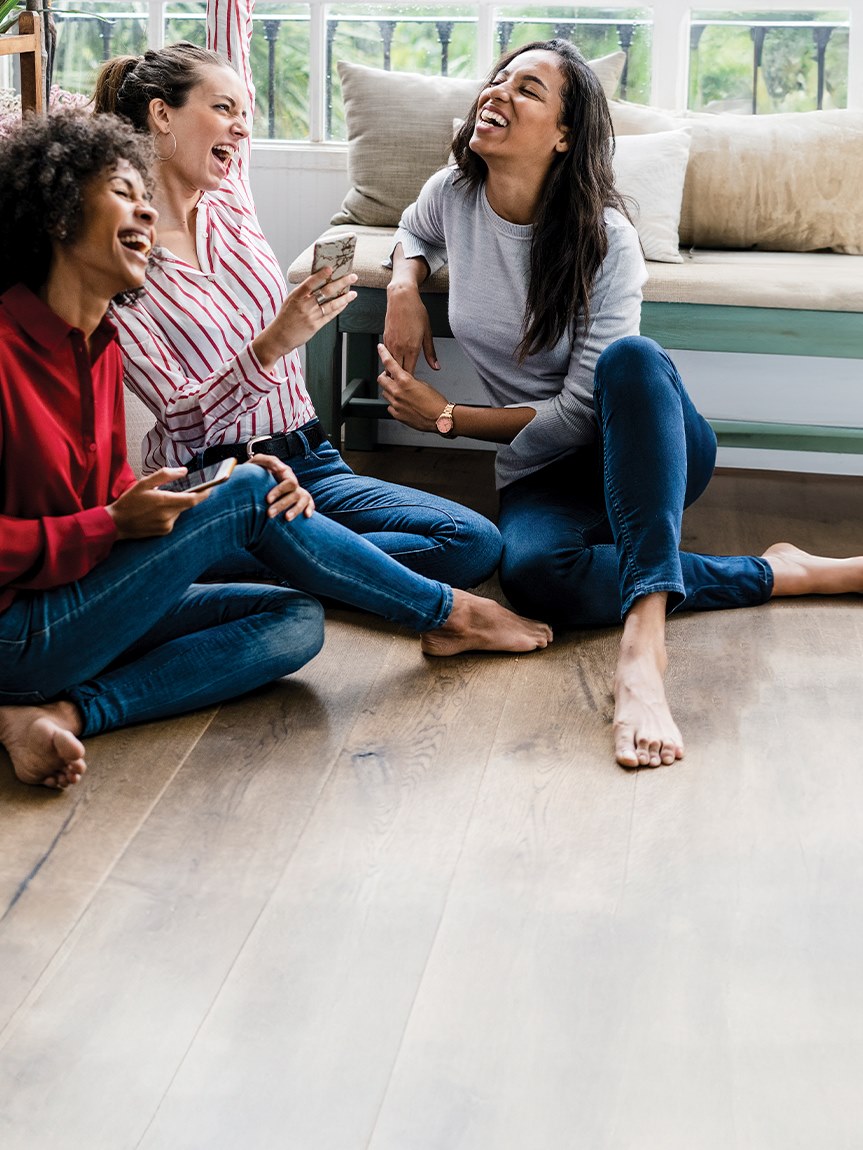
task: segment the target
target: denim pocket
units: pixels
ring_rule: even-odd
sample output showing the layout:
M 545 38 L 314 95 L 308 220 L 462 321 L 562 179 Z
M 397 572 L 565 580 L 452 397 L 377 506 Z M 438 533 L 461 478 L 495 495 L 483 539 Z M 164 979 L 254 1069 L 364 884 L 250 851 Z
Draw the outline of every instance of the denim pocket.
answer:
M 13 693 L 0 691 L 0 705 L 11 706 L 42 706 L 48 702 L 47 698 L 40 693 L 34 692 Z

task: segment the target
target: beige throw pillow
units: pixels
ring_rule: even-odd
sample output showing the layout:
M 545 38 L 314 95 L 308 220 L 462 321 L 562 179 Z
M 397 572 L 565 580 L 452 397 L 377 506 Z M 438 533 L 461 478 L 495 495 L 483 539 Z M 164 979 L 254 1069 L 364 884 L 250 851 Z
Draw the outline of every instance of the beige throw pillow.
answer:
M 332 224 L 354 223 L 375 226 L 396 226 L 404 208 L 414 200 L 428 177 L 446 163 L 452 138 L 452 119 L 466 114 L 483 81 L 385 71 L 339 61 L 337 66 L 341 81 L 348 135 L 348 171 L 352 186 Z M 626 57 L 621 51 L 589 62 L 610 97 L 617 87 Z
M 629 212 L 638 232 L 646 260 L 679 263 L 683 261 L 679 251 L 678 228 L 690 146 L 690 131 L 684 127 L 676 130 L 639 135 L 619 136 L 616 141 L 613 161 L 616 188 L 626 199 Z
M 675 113 L 647 106 L 613 100 L 609 103 L 618 144 L 623 136 L 661 132 L 687 125 L 692 136 L 678 232 L 681 244 L 690 247 L 799 251 L 830 250 L 850 254 L 863 254 L 863 218 L 859 190 L 863 183 L 863 111 L 833 110 L 753 116 L 731 114 Z
M 731 114 L 687 116 L 683 121 L 691 125 L 692 142 L 680 221 L 680 243 L 697 247 L 805 251 L 825 249 L 851 254 L 863 254 L 863 214 L 860 189 L 863 185 L 863 112 L 834 110 L 827 111 L 739 117 Z

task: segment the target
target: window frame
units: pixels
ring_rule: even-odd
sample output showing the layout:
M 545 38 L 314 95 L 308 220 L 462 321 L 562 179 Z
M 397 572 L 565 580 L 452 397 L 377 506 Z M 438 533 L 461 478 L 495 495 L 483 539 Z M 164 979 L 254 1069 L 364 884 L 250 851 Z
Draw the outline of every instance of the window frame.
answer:
M 814 4 L 799 0 L 745 0 L 734 6 L 684 0 L 636 0 L 635 6 L 648 9 L 652 16 L 651 47 L 651 106 L 683 111 L 687 106 L 690 54 L 690 13 L 698 10 L 757 11 L 812 11 Z M 255 139 L 255 147 L 313 150 L 344 149 L 343 142 L 325 140 L 326 108 L 326 16 L 332 0 L 303 0 L 309 7 L 310 25 L 309 96 L 309 139 L 298 141 Z M 863 109 L 863 0 L 837 0 L 836 4 L 822 4 L 821 10 L 847 9 L 849 21 L 848 109 Z M 496 56 L 494 32 L 495 10 L 508 5 L 500 0 L 477 0 L 476 72 L 480 77 L 490 69 Z M 148 40 L 151 47 L 158 48 L 164 45 L 165 12 L 171 0 L 147 0 Z M 588 9 L 624 5 L 613 0 L 578 0 L 578 7 Z M 449 7 L 464 7 L 464 0 L 436 0 L 435 7 L 445 10 Z M 523 7 L 547 8 L 542 0 L 523 0 Z M 339 0 L 339 7 L 360 6 L 364 0 Z M 405 4 L 392 4 L 393 9 L 404 8 Z M 381 0 L 380 7 L 387 7 L 387 0 Z

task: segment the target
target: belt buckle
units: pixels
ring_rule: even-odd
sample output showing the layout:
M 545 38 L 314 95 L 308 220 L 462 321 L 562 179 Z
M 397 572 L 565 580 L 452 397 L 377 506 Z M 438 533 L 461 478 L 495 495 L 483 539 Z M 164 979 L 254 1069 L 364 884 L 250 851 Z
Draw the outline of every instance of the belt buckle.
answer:
M 272 440 L 272 435 L 259 435 L 248 440 L 246 444 L 247 458 L 251 460 L 254 454 L 254 445 L 261 441 Z

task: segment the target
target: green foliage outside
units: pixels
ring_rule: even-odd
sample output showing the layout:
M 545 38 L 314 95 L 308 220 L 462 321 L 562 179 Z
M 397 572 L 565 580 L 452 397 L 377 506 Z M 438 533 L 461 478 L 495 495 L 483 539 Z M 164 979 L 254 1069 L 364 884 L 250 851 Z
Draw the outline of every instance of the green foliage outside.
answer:
M 689 107 L 694 109 L 751 112 L 754 57 L 754 43 L 749 27 L 729 26 L 730 21 L 761 21 L 774 25 L 784 21 L 813 22 L 826 26 L 847 21 L 848 11 L 807 10 L 792 12 L 754 10 L 724 11 L 693 11 L 692 20 L 716 20 L 724 23 L 705 28 L 690 56 Z M 756 91 L 757 112 L 764 113 L 812 110 L 817 106 L 817 59 L 812 27 L 787 28 L 769 27 L 765 35 Z M 823 106 L 843 108 L 847 104 L 848 28 L 836 28 L 831 34 L 826 50 Z
M 332 79 L 329 86 L 328 137 L 342 140 L 345 135 L 343 106 L 335 66 L 339 59 L 383 68 L 385 37 L 390 37 L 390 68 L 438 75 L 442 67 L 442 38 L 449 36 L 447 70 L 450 76 L 468 77 L 477 75 L 476 12 L 469 4 L 450 8 L 341 4 L 330 9 Z M 300 140 L 309 138 L 309 5 L 263 0 L 257 4 L 251 55 L 258 96 L 253 130 L 257 137 Z M 538 8 L 515 5 L 497 10 L 494 51 L 496 56 L 505 22 L 507 47 L 554 36 L 559 24 L 568 24 L 570 37 L 589 59 L 619 50 L 619 25 L 626 36 L 633 21 L 625 98 L 643 103 L 650 100 L 651 33 L 648 7 L 587 9 L 575 7 Z M 144 0 L 67 0 L 59 5 L 86 15 L 58 17 L 59 32 L 54 81 L 72 91 L 91 93 L 97 68 L 107 55 L 143 52 L 147 38 L 147 7 Z M 706 26 L 690 56 L 690 108 L 752 110 L 753 43 L 749 27 L 726 26 Z M 772 29 L 765 38 L 757 91 L 758 112 L 802 110 L 816 107 L 817 68 L 811 28 Z M 844 107 L 847 102 L 848 30 L 836 28 L 827 44 L 824 107 Z M 204 0 L 175 0 L 166 12 L 166 43 L 182 39 L 204 43 Z M 694 19 L 840 22 L 848 18 L 844 11 L 783 13 L 700 10 L 692 13 Z M 269 86 L 270 34 L 275 32 L 272 125 Z M 448 25 L 441 35 L 437 22 Z

